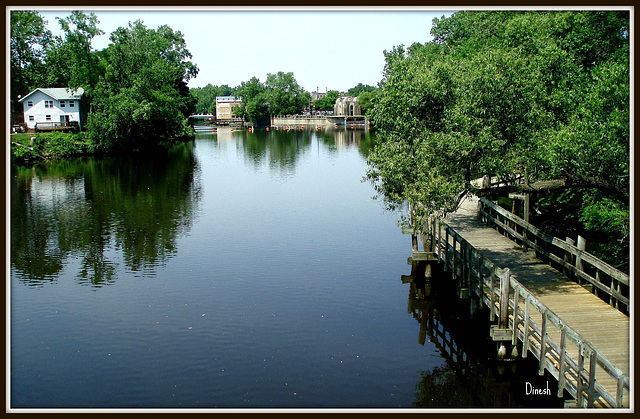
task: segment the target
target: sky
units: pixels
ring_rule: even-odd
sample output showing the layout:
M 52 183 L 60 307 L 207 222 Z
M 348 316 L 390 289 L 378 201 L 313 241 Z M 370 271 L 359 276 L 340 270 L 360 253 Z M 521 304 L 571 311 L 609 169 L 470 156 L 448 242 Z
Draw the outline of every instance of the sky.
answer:
M 197 77 L 189 81 L 189 87 L 202 87 L 208 84 L 237 86 L 255 76 L 264 83 L 268 73 L 292 72 L 297 82 L 307 91 L 337 90 L 345 92 L 359 83 L 376 86 L 381 79 L 384 62 L 383 52 L 401 44 L 407 46 L 415 42 L 424 43 L 429 41 L 433 18 L 451 15 L 451 10 L 428 8 L 384 8 L 364 9 L 296 8 L 233 9 L 184 7 L 179 10 L 156 7 L 152 8 L 89 8 L 81 10 L 95 12 L 105 35 L 94 38 L 92 46 L 99 51 L 109 44 L 109 34 L 118 28 L 138 19 L 142 20 L 147 28 L 155 29 L 163 23 L 182 33 L 193 61 L 199 69 Z M 56 17 L 67 17 L 72 9 L 42 8 L 35 9 L 48 21 L 47 27 L 55 34 L 61 34 Z

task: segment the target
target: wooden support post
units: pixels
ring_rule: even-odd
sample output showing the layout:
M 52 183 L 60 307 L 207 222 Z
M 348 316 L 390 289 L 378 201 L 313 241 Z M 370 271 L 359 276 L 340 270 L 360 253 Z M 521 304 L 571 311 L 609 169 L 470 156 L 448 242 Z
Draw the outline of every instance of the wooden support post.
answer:
M 544 375 L 544 370 L 546 362 L 547 340 L 547 315 L 546 310 L 542 312 L 541 340 L 540 354 L 539 363 L 539 368 L 538 372 L 540 376 Z
M 576 394 L 576 403 L 577 407 L 583 407 L 583 394 L 584 380 L 583 376 L 584 362 L 584 349 L 582 343 L 580 343 L 578 349 L 578 364 L 577 371 Z
M 526 358 L 528 353 L 530 344 L 529 339 L 529 332 L 530 310 L 530 299 L 528 296 L 525 301 L 524 326 L 523 345 L 522 358 Z
M 572 259 L 572 255 L 569 251 L 565 251 L 564 258 L 564 260 L 566 264 L 573 265 Z M 563 270 L 564 274 L 568 277 L 570 277 L 571 271 L 565 266 L 564 265 Z M 571 245 L 575 245 L 575 241 L 569 237 L 566 237 L 566 242 Z
M 590 351 L 589 355 L 590 359 L 589 366 L 589 380 L 588 384 L 589 386 L 587 390 L 587 407 L 590 408 L 594 407 L 595 387 L 596 377 L 595 379 L 596 371 L 596 360 L 597 355 L 594 351 Z
M 422 243 L 423 251 L 427 252 L 429 247 L 428 246 L 428 242 L 429 238 L 427 237 L 427 233 L 423 232 L 421 232 L 421 239 Z M 427 226 L 427 230 L 428 232 L 428 228 Z
M 431 228 L 431 252 L 435 254 L 437 249 L 437 244 L 438 242 L 436 234 L 436 219 L 432 217 Z
M 482 179 L 482 188 L 485 189 L 489 189 L 491 186 L 491 179 L 489 175 L 484 175 Z
M 509 310 L 509 297 L 510 275 L 510 271 L 507 267 L 499 276 L 500 283 L 499 298 L 499 308 L 498 325 L 491 327 L 490 332 L 491 336 L 494 341 L 508 342 L 512 341 L 513 335 L 513 331 L 509 327 L 509 320 L 508 316 Z M 502 348 L 499 351 L 499 358 L 505 356 L 507 352 L 501 354 Z
M 500 296 L 499 303 L 500 301 L 499 322 L 498 327 L 501 329 L 508 329 L 508 320 L 509 302 L 510 270 L 507 268 L 500 277 Z
M 438 256 L 442 256 L 442 220 L 438 219 L 438 239 L 436 247 L 437 247 L 438 251 Z
M 622 376 L 618 377 L 617 385 L 616 398 L 616 406 L 613 407 L 623 407 L 624 385 L 624 381 L 625 375 L 623 374 Z
M 457 266 L 456 259 L 457 261 L 456 244 L 457 244 L 456 235 L 453 235 L 452 252 L 452 279 L 455 281 L 457 278 Z
M 586 251 L 586 241 L 583 237 L 579 235 L 577 241 L 577 248 L 581 251 Z M 579 251 L 576 258 L 576 267 L 579 271 L 583 271 L 583 266 L 582 261 L 581 254 Z M 578 284 L 582 285 L 584 281 L 579 275 L 578 280 Z
M 495 319 L 493 319 L 495 311 L 495 278 L 497 277 L 496 272 L 496 268 L 494 264 L 492 267 L 492 271 L 490 274 L 490 301 L 489 320 L 492 321 Z
M 484 295 L 484 279 L 482 274 L 482 270 L 484 259 L 482 255 L 478 254 L 477 266 L 478 278 L 478 294 L 480 303 L 480 307 L 482 307 Z
M 562 397 L 564 388 L 566 383 L 565 371 L 566 359 L 566 331 L 564 325 L 561 330 L 560 349 L 559 369 L 557 397 Z
M 469 271 L 469 256 L 470 246 L 468 242 L 462 241 L 460 249 L 461 254 L 460 267 L 460 276 L 458 281 L 459 297 L 460 299 L 464 299 L 469 298 L 470 288 L 468 279 Z
M 418 246 L 417 233 L 415 224 L 413 207 L 410 202 L 409 205 L 409 209 L 408 213 L 409 217 L 409 222 L 410 226 L 413 230 L 412 234 L 411 235 L 412 244 L 412 248 L 413 252 L 418 250 Z
M 523 217 L 525 222 L 529 223 L 530 211 L 530 194 L 524 194 L 524 217 Z
M 518 315 L 520 291 L 520 287 L 519 285 L 514 288 L 514 298 L 513 321 L 513 325 L 512 344 L 514 348 L 517 347 L 518 338 L 518 334 L 519 328 L 518 329 L 519 322 Z
M 442 261 L 443 259 L 444 265 L 444 270 L 446 273 L 449 269 L 448 264 L 448 257 L 449 237 L 449 233 L 447 228 L 445 228 L 445 240 L 443 249 L 443 253 L 441 256 Z

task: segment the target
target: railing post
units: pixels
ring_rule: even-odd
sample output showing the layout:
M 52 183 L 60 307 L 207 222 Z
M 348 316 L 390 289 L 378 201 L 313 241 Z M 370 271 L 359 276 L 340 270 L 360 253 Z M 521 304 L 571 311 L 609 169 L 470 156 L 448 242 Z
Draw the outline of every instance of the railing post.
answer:
M 508 320 L 509 298 L 509 294 L 510 270 L 507 268 L 500 277 L 500 298 L 499 323 L 498 327 L 501 329 L 508 329 Z
M 518 315 L 520 291 L 520 285 L 517 285 L 514 289 L 514 299 L 513 322 L 513 327 L 512 344 L 514 348 L 517 348 L 518 336 L 518 328 L 519 322 Z
M 565 373 L 566 355 L 566 331 L 564 325 L 561 330 L 560 350 L 559 369 L 558 388 L 557 397 L 562 397 L 566 381 Z
M 624 374 L 620 376 L 619 376 L 617 380 L 616 402 L 616 406 L 613 407 L 621 407 L 623 406 L 624 386 L 624 380 L 625 376 Z
M 587 407 L 590 408 L 594 407 L 595 388 L 595 384 L 596 366 L 597 357 L 596 353 L 592 350 L 590 350 L 589 353 L 590 360 L 589 364 L 589 386 L 587 392 L 588 398 L 587 403 Z
M 530 296 L 527 296 L 525 302 L 524 326 L 523 346 L 522 357 L 526 358 L 530 346 L 529 339 L 529 332 L 530 310 Z
M 581 251 L 585 251 L 586 249 L 586 241 L 582 236 L 578 235 L 577 242 L 577 248 Z M 576 258 L 576 267 L 579 271 L 583 271 L 583 268 L 581 254 L 582 253 L 578 252 Z M 580 285 L 583 281 L 580 277 L 579 282 Z
M 583 407 L 583 393 L 584 381 L 583 377 L 584 361 L 584 348 L 581 342 L 578 348 L 578 364 L 577 371 L 576 394 L 576 405 L 579 407 Z
M 449 269 L 448 264 L 448 257 L 449 237 L 449 231 L 447 227 L 445 225 L 445 238 L 444 249 L 442 257 L 442 259 L 444 263 L 444 270 L 446 273 Z
M 492 267 L 490 275 L 490 301 L 489 320 L 491 321 L 495 320 L 493 319 L 495 312 L 495 286 L 496 270 L 496 266 L 492 264 Z
M 572 260 L 572 256 L 571 252 L 567 251 L 565 251 L 564 256 L 564 260 L 565 264 L 573 265 Z M 565 276 L 570 277 L 570 273 L 571 273 L 570 269 L 565 265 L 564 267 L 563 265 L 563 271 L 565 275 Z M 566 237 L 566 240 L 567 244 L 571 245 L 575 245 L 575 244 L 574 240 L 569 237 Z
M 538 372 L 540 376 L 544 375 L 544 370 L 546 362 L 547 340 L 547 314 L 546 309 L 542 312 L 541 340 L 540 354 L 539 363 L 539 368 Z

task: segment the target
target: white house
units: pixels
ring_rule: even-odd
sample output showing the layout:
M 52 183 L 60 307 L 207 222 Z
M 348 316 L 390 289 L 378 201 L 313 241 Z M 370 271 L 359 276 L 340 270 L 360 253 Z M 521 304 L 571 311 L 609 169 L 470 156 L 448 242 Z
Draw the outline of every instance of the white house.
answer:
M 81 130 L 86 121 L 86 111 L 83 99 L 84 89 L 80 87 L 72 91 L 67 88 L 37 88 L 19 100 L 23 104 L 24 114 L 24 120 L 29 129 L 36 129 L 36 124 L 40 124 L 51 127 L 63 123 L 77 124 Z

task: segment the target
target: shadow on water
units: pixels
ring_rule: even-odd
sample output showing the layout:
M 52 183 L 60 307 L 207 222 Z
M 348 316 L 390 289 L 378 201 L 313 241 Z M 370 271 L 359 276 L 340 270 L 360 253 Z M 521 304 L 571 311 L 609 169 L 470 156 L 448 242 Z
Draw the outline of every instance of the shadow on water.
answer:
M 114 282 L 118 272 L 115 251 L 121 250 L 125 267 L 132 271 L 143 273 L 163 263 L 176 253 L 176 239 L 191 228 L 200 197 L 197 175 L 199 169 L 193 154 L 193 143 L 180 143 L 168 149 L 156 150 L 150 154 L 121 157 L 88 158 L 44 164 L 29 168 L 19 167 L 15 168 L 11 185 L 11 267 L 20 281 L 29 285 L 37 285 L 55 280 L 72 259 L 80 260 L 76 276 L 79 282 L 98 287 Z
M 413 406 L 419 408 L 563 408 L 565 399 L 557 397 L 557 382 L 545 370 L 545 375 L 538 376 L 538 363 L 533 355 L 508 361 L 497 361 L 497 346 L 489 336 L 490 323 L 488 310 L 483 308 L 471 316 L 469 299 L 458 299 L 455 295 L 455 290 L 445 279 L 449 275 L 435 267 L 432 278 L 425 279 L 425 262 L 410 261 L 412 266 L 411 275 L 402 275 L 402 281 L 409 285 L 408 311 L 419 324 L 418 341 L 422 345 L 429 341 L 434 344 L 446 361 L 446 366 L 435 368 L 429 371 L 422 371 L 420 380 L 417 384 Z M 532 395 L 531 388 L 548 390 L 548 394 Z

